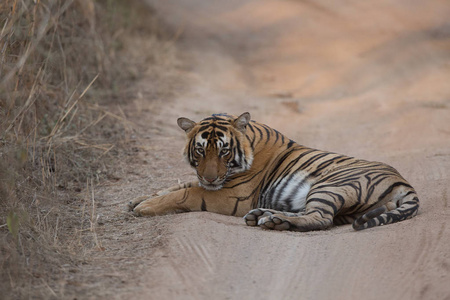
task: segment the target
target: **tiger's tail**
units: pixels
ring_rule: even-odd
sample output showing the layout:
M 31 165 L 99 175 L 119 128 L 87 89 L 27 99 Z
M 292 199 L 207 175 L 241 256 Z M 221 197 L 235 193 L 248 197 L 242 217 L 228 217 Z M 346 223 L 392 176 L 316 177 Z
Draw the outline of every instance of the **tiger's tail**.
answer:
M 402 201 L 400 206 L 397 206 L 396 202 L 392 201 L 382 206 L 372 210 L 357 218 L 353 223 L 353 229 L 360 230 L 382 225 L 389 224 L 405 220 L 414 217 L 418 212 L 419 204 L 419 200 L 416 193 L 414 191 L 410 191 L 408 194 L 403 197 Z

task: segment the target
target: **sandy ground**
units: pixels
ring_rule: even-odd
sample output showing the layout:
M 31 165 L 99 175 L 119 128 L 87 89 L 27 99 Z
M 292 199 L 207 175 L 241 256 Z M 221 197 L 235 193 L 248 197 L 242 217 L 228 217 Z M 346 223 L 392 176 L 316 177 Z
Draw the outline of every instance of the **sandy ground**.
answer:
M 175 99 L 153 102 L 137 99 L 124 110 L 140 133 L 129 144 L 137 152 L 134 163 L 123 167 L 124 178 L 104 185 L 96 190 L 97 209 L 101 219 L 97 234 L 104 250 L 92 255 L 92 262 L 74 271 L 72 286 L 77 286 L 75 295 L 85 293 L 94 297 L 151 299 L 450 299 L 450 184 L 450 7 L 446 1 L 348 1 L 192 0 L 148 0 L 168 25 L 181 34 L 178 45 L 186 66 L 182 71 L 189 85 Z M 329 230 L 309 233 L 275 232 L 246 227 L 243 219 L 208 213 L 191 213 L 151 218 L 137 218 L 125 212 L 126 201 L 133 197 L 154 192 L 178 182 L 193 179 L 193 172 L 182 159 L 181 150 L 184 144 L 184 133 L 176 125 L 176 117 L 184 116 L 198 121 L 209 114 L 221 112 L 239 114 L 248 110 L 254 119 L 272 126 L 303 145 L 391 164 L 403 174 L 417 190 L 421 201 L 420 213 L 414 219 L 357 233 L 349 226 L 335 227 Z M 77 282 L 80 278 L 92 278 L 91 284 Z M 141 89 L 145 91 L 147 79 L 143 79 Z

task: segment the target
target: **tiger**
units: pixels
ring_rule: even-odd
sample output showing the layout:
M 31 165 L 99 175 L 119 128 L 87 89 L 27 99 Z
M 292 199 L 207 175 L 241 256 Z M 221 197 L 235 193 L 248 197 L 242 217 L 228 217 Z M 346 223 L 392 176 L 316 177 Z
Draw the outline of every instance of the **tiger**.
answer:
M 267 125 L 251 120 L 250 113 L 246 112 L 237 117 L 226 114 L 214 114 L 197 123 L 187 118 L 182 117 L 177 120 L 178 126 L 186 132 L 187 142 L 183 151 L 184 157 L 196 173 L 197 181 L 177 185 L 158 193 L 155 197 L 143 196 L 130 201 L 128 207 L 138 216 L 155 216 L 182 212 L 205 211 L 244 218 L 247 226 L 258 226 L 263 229 L 274 230 L 289 230 L 302 232 L 327 229 L 334 225 L 351 224 L 354 230 L 360 230 L 401 221 L 417 216 L 419 206 L 419 199 L 413 187 L 392 167 L 384 163 L 368 161 L 331 152 L 317 150 L 300 145 Z

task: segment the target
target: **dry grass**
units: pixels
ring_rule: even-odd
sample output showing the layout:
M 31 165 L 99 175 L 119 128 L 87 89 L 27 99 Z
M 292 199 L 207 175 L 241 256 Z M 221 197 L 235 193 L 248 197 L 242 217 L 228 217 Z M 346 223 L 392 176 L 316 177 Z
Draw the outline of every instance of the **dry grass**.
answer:
M 93 191 L 96 183 L 106 178 L 115 179 L 107 165 L 124 151 L 121 146 L 133 129 L 119 105 L 134 94 L 129 83 L 148 71 L 146 66 L 153 66 L 155 75 L 169 64 L 167 42 L 162 42 L 158 24 L 148 8 L 134 1 L 107 0 L 103 1 L 81 0 L 2 0 L 0 4 L 0 270 L 0 291 L 12 298 L 60 298 L 64 288 L 57 282 L 73 266 L 86 260 L 83 253 L 93 248 L 101 250 L 102 246 L 96 235 L 96 205 Z M 156 98 L 160 92 L 155 86 L 153 93 Z M 111 111 L 112 100 L 116 109 Z

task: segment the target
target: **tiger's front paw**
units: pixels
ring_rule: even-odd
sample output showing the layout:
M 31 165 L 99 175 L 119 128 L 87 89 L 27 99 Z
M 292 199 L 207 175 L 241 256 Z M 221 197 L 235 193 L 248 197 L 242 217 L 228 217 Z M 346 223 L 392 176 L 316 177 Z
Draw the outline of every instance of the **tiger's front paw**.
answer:
M 134 215 L 139 217 L 144 216 L 155 216 L 164 214 L 164 213 L 158 206 L 158 202 L 155 201 L 155 198 L 145 198 L 144 200 L 140 202 L 135 204 L 133 209 L 132 210 L 132 211 Z
M 251 210 L 243 217 L 245 221 L 248 226 L 257 226 L 260 219 L 274 214 L 278 212 L 277 211 L 269 209 L 257 208 L 252 210 Z
M 134 211 L 135 207 L 137 206 L 144 201 L 149 199 L 152 197 L 146 196 L 141 196 L 139 197 L 132 199 L 134 200 L 129 201 L 127 206 L 129 211 Z
M 291 223 L 287 220 L 285 219 L 283 215 L 274 214 L 270 214 L 272 215 L 264 216 L 258 219 L 258 226 L 259 226 L 264 229 L 279 230 L 287 230 L 291 229 Z

